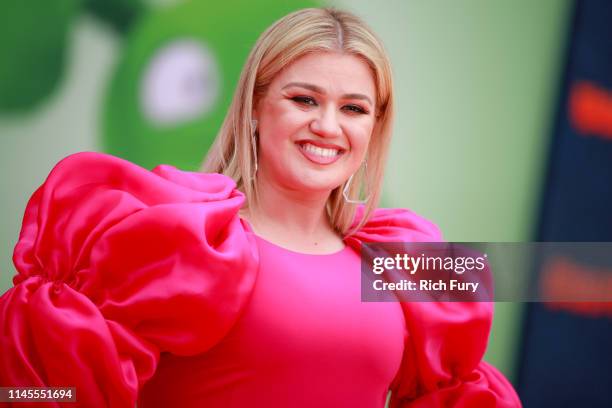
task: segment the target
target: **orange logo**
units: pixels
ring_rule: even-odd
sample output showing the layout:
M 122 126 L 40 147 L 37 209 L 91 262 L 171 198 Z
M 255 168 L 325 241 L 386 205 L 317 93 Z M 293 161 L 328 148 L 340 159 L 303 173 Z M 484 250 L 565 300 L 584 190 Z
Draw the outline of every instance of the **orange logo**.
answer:
M 606 139 L 612 139 L 612 93 L 609 91 L 591 82 L 585 81 L 580 81 L 573 84 L 570 92 L 569 103 L 571 123 L 578 132 L 586 136 L 591 135 L 597 136 Z
M 612 275 L 609 269 L 598 268 L 581 264 L 571 259 L 561 256 L 557 256 L 546 260 L 542 267 L 540 284 L 541 293 L 545 307 L 554 310 L 563 310 L 578 315 L 594 317 L 612 317 L 612 302 L 608 301 L 612 292 Z

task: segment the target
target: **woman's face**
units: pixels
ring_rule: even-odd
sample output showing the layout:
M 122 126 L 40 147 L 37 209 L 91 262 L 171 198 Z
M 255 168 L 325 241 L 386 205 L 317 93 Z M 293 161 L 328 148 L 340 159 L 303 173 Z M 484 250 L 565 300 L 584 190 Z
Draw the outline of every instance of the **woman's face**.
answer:
M 365 157 L 375 121 L 376 103 L 376 89 L 372 71 L 365 61 L 354 55 L 329 52 L 317 52 L 303 56 L 286 67 L 272 81 L 266 93 L 253 112 L 253 117 L 258 120 L 259 141 L 258 146 L 258 178 L 264 183 L 272 183 L 284 189 L 308 193 L 328 193 L 343 183 L 359 168 Z

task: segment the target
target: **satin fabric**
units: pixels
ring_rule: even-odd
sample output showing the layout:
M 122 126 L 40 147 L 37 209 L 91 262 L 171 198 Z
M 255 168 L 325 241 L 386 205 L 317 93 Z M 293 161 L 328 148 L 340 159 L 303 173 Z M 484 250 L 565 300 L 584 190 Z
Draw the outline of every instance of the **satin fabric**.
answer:
M 256 237 L 259 251 L 259 268 L 257 280 L 249 301 L 232 330 L 212 349 L 195 357 L 178 357 L 167 353 L 162 356 L 155 375 L 143 386 L 138 403 L 139 408 L 176 406 L 189 408 L 204 407 L 242 408 L 255 407 L 335 408 L 348 406 L 355 407 L 384 408 L 389 386 L 400 366 L 405 340 L 405 323 L 400 305 L 395 302 L 360 302 L 361 259 L 351 247 L 333 254 L 317 255 L 294 252 Z
M 13 259 L 17 271 L 13 287 L 0 297 L 0 386 L 76 386 L 77 403 L 66 403 L 62 406 L 103 407 L 133 407 L 144 384 L 154 376 L 162 353 L 197 358 L 221 343 L 245 312 L 260 270 L 258 240 L 237 215 L 245 200 L 231 179 L 222 175 L 186 172 L 164 164 L 150 171 L 126 161 L 103 153 L 84 152 L 72 155 L 59 162 L 28 202 Z M 502 407 L 521 406 L 513 388 L 497 370 L 482 361 L 492 318 L 492 304 L 483 303 L 401 303 L 406 332 L 404 348 L 392 385 L 391 407 L 457 406 Z M 358 255 L 362 242 L 403 241 L 436 241 L 442 239 L 436 226 L 408 210 L 377 210 L 362 229 L 344 241 Z M 351 406 L 362 406 L 359 401 L 346 401 Z M 360 207 L 355 223 L 364 212 Z

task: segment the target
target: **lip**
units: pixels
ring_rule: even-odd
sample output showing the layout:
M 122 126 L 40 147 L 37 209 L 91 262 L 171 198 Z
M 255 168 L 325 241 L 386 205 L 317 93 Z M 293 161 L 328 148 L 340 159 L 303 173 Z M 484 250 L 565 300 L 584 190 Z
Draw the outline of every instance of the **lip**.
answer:
M 298 149 L 302 154 L 305 157 L 310 161 L 318 164 L 327 165 L 331 164 L 335 162 L 343 155 L 345 150 L 335 145 L 325 144 L 320 143 L 316 143 L 309 141 L 301 141 L 296 143 Z M 322 148 L 328 148 L 339 150 L 338 154 L 334 156 L 321 156 L 305 150 L 303 146 L 308 143 Z
M 340 146 L 333 144 L 325 143 L 318 141 L 306 139 L 302 140 L 300 140 L 296 142 L 297 144 L 302 145 L 303 145 L 307 143 L 323 148 L 334 149 L 344 152 L 346 149 Z

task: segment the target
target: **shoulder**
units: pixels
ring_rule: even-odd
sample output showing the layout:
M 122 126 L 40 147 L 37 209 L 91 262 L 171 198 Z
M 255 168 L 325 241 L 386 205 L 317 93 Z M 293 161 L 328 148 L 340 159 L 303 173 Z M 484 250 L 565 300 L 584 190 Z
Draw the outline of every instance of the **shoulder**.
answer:
M 373 211 L 367 221 L 360 229 L 347 237 L 348 240 L 356 240 L 362 242 L 438 242 L 443 241 L 441 230 L 435 223 L 411 210 L 403 208 L 378 208 Z M 364 217 L 364 207 L 360 206 L 357 211 L 352 225 L 358 225 Z

